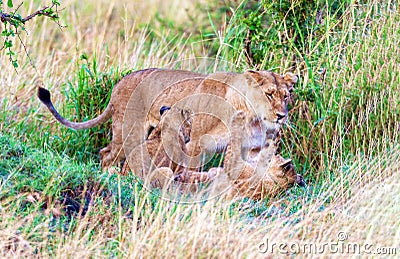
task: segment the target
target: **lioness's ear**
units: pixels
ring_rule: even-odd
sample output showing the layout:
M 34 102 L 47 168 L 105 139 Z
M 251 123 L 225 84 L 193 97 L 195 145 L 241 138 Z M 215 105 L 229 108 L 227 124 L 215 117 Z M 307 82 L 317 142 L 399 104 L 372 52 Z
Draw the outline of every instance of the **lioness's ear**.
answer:
M 290 84 L 291 85 L 288 90 L 291 91 L 293 90 L 293 85 L 298 82 L 298 77 L 292 73 L 291 72 L 287 72 L 284 76 L 284 80 Z
M 264 79 L 264 78 L 260 72 L 259 71 L 251 70 L 246 70 L 245 73 L 247 75 L 253 80 L 254 80 L 259 84 L 261 84 Z

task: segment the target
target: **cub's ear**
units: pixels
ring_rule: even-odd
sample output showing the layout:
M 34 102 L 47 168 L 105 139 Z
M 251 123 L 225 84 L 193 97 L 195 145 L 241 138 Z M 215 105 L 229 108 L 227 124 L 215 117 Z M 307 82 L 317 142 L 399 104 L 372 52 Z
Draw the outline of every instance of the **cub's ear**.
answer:
M 286 160 L 280 164 L 279 163 L 279 167 L 283 169 L 285 172 L 289 171 L 292 167 L 292 160 L 290 159 L 288 159 Z
M 307 185 L 304 179 L 300 174 L 296 174 L 296 182 L 299 186 L 304 187 L 308 186 Z
M 291 91 L 293 90 L 293 85 L 298 82 L 298 77 L 292 73 L 291 72 L 287 72 L 284 76 L 284 80 L 290 84 L 290 86 L 288 90 Z
M 172 108 L 169 106 L 162 106 L 159 111 L 161 117 L 167 110 L 169 110 Z
M 247 75 L 249 79 L 254 80 L 260 85 L 263 82 L 264 78 L 262 74 L 258 71 L 254 70 L 246 70 L 245 73 L 246 77 Z
M 186 120 L 187 120 L 191 118 L 194 114 L 194 113 L 191 109 L 183 108 L 185 109 L 181 109 L 181 114 L 185 121 Z

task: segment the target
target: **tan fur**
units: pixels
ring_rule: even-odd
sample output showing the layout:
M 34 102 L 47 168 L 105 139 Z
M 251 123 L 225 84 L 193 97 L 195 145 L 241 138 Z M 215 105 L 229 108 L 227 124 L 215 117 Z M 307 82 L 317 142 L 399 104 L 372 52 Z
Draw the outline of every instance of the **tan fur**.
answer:
M 197 172 L 199 171 L 186 170 L 179 174 L 174 177 L 175 181 L 181 182 L 182 183 L 195 184 L 205 182 L 209 182 L 211 181 L 218 175 L 225 172 L 224 168 L 220 167 L 214 167 L 209 169 L 209 171 L 205 171 Z
M 186 144 L 190 139 L 191 125 L 191 119 L 192 113 L 190 110 L 172 107 L 171 110 L 164 112 L 159 123 L 152 131 L 144 143 L 139 146 L 135 147 L 127 158 L 120 173 L 125 175 L 131 170 L 135 175 L 144 180 L 154 174 L 153 170 L 165 167 L 164 171 L 170 169 L 172 174 L 181 172 L 185 169 L 185 165 L 179 164 L 175 161 L 171 160 L 171 155 L 166 153 L 165 147 L 168 146 L 179 149 L 182 153 L 178 152 L 174 152 L 178 154 L 183 154 L 187 153 Z M 174 134 L 178 127 L 179 131 L 178 135 Z M 184 160 L 184 158 L 179 158 L 176 160 Z M 158 171 L 163 172 L 163 168 Z M 168 134 L 166 136 L 162 134 Z
M 304 186 L 304 181 L 302 175 L 296 174 L 290 159 L 285 159 L 279 155 L 274 155 L 269 162 L 267 167 L 258 168 L 250 163 L 245 163 L 241 169 L 241 173 L 236 178 L 229 174 L 228 177 L 231 186 L 224 197 L 231 199 L 234 198 L 242 198 L 246 197 L 257 200 L 261 200 L 267 197 L 273 197 L 291 187 L 296 183 Z M 174 177 L 175 180 L 183 183 L 194 184 L 209 182 L 211 183 L 216 180 L 216 176 L 222 174 L 226 174 L 227 170 L 221 167 L 211 168 L 208 171 L 203 172 L 187 171 L 183 172 Z M 255 177 L 257 170 L 264 172 L 260 178 Z M 168 175 L 172 175 L 169 171 Z
M 225 160 L 226 170 L 229 179 L 233 182 L 233 186 L 228 193 L 228 197 L 247 197 L 255 199 L 263 199 L 266 197 L 272 197 L 285 190 L 297 183 L 303 186 L 304 181 L 301 175 L 296 174 L 290 159 L 285 159 L 279 155 L 274 155 L 270 150 L 274 148 L 270 146 L 263 147 L 257 156 L 246 162 L 241 156 L 242 138 L 244 128 L 242 127 L 245 116 L 243 112 L 238 112 L 233 116 L 231 130 L 232 128 L 232 136 Z
M 186 183 L 190 183 L 194 184 L 200 182 L 217 181 L 216 175 L 227 174 L 231 187 L 225 195 L 229 198 L 240 197 L 246 197 L 258 200 L 268 197 L 272 197 L 298 183 L 299 185 L 304 186 L 304 181 L 302 176 L 296 173 L 290 159 L 285 159 L 279 155 L 273 155 L 270 147 L 264 147 L 256 157 L 252 157 L 247 162 L 241 157 L 242 145 L 242 138 L 244 129 L 245 113 L 239 112 L 233 116 L 232 125 L 232 136 L 225 159 L 225 168 L 212 168 L 207 172 L 203 172 L 185 171 L 175 177 L 176 180 Z
M 188 71 L 178 70 L 148 69 L 134 72 L 123 78 L 113 89 L 109 103 L 104 113 L 92 120 L 80 123 L 70 122 L 61 117 L 56 110 L 45 103 L 57 120 L 69 127 L 79 129 L 94 127 L 112 117 L 112 142 L 100 151 L 103 170 L 116 164 L 126 156 L 122 145 L 134 138 L 129 135 L 123 136 L 123 132 L 131 132 L 130 125 L 138 135 L 134 143 L 142 143 L 146 137 L 146 133 L 152 127 L 156 127 L 160 119 L 158 111 L 160 104 L 171 106 L 179 102 L 187 102 L 194 111 L 206 110 L 228 121 L 234 110 L 243 110 L 246 114 L 247 131 L 253 134 L 250 142 L 244 144 L 248 150 L 256 149 L 265 143 L 265 129 L 273 139 L 279 131 L 280 125 L 285 122 L 287 114 L 287 104 L 290 92 L 298 78 L 288 72 L 284 77 L 270 71 L 247 71 L 243 73 L 217 73 L 209 75 L 204 75 Z M 201 152 L 224 151 L 229 141 L 229 131 L 219 119 L 208 115 L 200 115 L 194 117 L 191 140 L 187 146 L 189 155 L 196 156 Z M 144 129 L 140 120 L 136 116 L 138 109 L 147 116 Z M 218 98 L 232 105 L 232 110 L 222 105 Z M 194 94 L 202 94 L 202 98 L 190 97 Z M 196 160 L 190 167 L 194 167 L 200 161 Z M 208 138 L 201 137 L 208 133 Z M 248 103 L 242 98 L 248 98 Z M 203 95 L 208 93 L 210 97 Z

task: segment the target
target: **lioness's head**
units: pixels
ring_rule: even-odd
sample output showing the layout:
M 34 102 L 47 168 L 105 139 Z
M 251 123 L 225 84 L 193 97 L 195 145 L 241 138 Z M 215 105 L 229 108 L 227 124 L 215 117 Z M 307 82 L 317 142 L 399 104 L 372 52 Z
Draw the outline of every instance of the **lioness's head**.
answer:
M 273 72 L 267 71 L 259 71 L 249 70 L 244 73 L 248 79 L 249 89 L 260 89 L 263 95 L 261 97 L 259 91 L 254 91 L 252 95 L 253 102 L 252 104 L 261 118 L 260 119 L 265 123 L 269 122 L 282 124 L 286 122 L 288 111 L 288 102 L 294 85 L 298 79 L 293 73 L 287 73 L 283 76 Z

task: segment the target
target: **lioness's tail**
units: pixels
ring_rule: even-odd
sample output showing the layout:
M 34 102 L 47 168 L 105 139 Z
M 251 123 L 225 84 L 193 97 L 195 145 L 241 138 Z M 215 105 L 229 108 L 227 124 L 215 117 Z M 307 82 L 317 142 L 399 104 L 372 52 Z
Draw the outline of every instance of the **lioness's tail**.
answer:
M 105 122 L 111 117 L 112 113 L 112 109 L 110 103 L 109 104 L 106 109 L 102 114 L 95 118 L 91 120 L 83 122 L 72 122 L 62 117 L 57 111 L 53 105 L 51 101 L 51 97 L 50 93 L 47 89 L 40 87 L 39 86 L 38 92 L 38 96 L 41 102 L 47 106 L 47 107 L 53 115 L 59 122 L 68 127 L 74 129 L 85 129 L 94 127 Z

